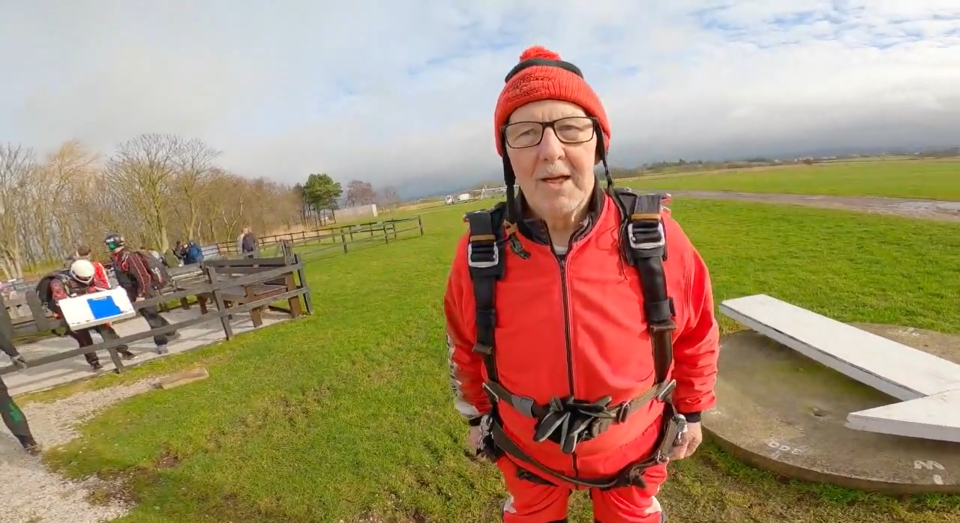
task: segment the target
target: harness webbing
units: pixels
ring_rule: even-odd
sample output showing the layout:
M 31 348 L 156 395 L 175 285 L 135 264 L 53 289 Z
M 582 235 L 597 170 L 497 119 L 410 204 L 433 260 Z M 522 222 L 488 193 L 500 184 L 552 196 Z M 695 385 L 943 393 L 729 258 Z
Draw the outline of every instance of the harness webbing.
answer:
M 468 246 L 468 264 L 474 289 L 476 316 L 476 342 L 473 350 L 481 355 L 487 372 L 489 381 L 498 383 L 498 375 L 494 353 L 495 347 L 496 312 L 495 308 L 496 284 L 504 275 L 505 269 L 503 246 L 499 239 L 502 232 L 503 209 L 500 205 L 492 209 L 467 213 L 464 218 L 469 223 L 470 235 Z M 491 395 L 490 399 L 493 413 L 497 411 L 497 399 Z
M 668 296 L 663 264 L 667 256 L 665 236 L 661 214 L 663 194 L 640 194 L 614 189 L 611 195 L 622 216 L 620 230 L 622 255 L 639 273 L 644 304 L 644 313 L 651 339 L 656 379 L 655 386 L 634 399 L 609 407 L 609 397 L 590 403 L 570 398 L 563 400 L 555 397 L 548 405 L 539 405 L 533 399 L 513 394 L 499 383 L 495 359 L 495 286 L 505 273 L 505 251 L 503 245 L 508 240 L 514 240 L 515 228 L 511 229 L 507 239 L 503 238 L 504 204 L 499 204 L 491 209 L 472 212 L 464 216 L 470 227 L 468 247 L 468 265 L 473 283 L 476 306 L 476 343 L 473 349 L 482 356 L 488 379 L 483 386 L 491 401 L 489 432 L 495 445 L 500 449 L 558 479 L 586 487 L 603 489 L 630 484 L 642 484 L 642 471 L 665 460 L 665 454 L 678 435 L 668 433 L 668 423 L 675 415 L 669 398 L 676 382 L 668 379 L 673 358 L 672 333 L 675 329 L 673 300 Z M 589 439 L 603 433 L 611 424 L 623 422 L 634 412 L 652 400 L 664 402 L 663 428 L 655 455 L 629 466 L 615 476 L 606 480 L 586 480 L 565 475 L 547 468 L 526 455 L 504 432 L 500 424 L 497 406 L 499 401 L 505 401 L 520 413 L 539 420 L 537 442 L 546 439 L 550 432 L 551 420 L 562 418 L 564 412 L 573 409 L 581 416 L 577 430 L 585 432 L 581 439 Z M 563 445 L 563 452 L 573 453 L 573 445 Z

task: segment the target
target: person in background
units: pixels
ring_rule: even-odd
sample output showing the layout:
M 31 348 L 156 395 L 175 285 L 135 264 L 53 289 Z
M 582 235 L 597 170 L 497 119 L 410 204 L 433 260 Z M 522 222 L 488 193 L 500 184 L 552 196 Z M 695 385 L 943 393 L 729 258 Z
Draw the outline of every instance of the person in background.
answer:
M 18 407 L 11 396 L 7 387 L 0 376 L 0 416 L 7 427 L 20 443 L 24 450 L 32 455 L 39 455 L 42 450 L 40 446 L 35 440 L 23 411 Z M 17 369 L 22 370 L 27 368 L 28 364 L 18 350 L 5 334 L 0 331 L 0 350 L 6 354 Z
M 182 240 L 178 240 L 175 245 L 171 250 L 172 254 L 176 259 L 176 265 L 181 266 L 185 265 L 185 261 L 186 253 L 185 251 L 186 247 Z
M 96 287 L 94 265 L 87 260 L 79 259 L 72 264 L 70 269 L 66 271 L 61 271 L 45 276 L 42 280 L 48 280 L 47 290 L 40 298 L 46 307 L 58 317 L 63 317 L 59 302 L 65 299 L 95 292 L 101 290 Z M 94 327 L 81 329 L 77 332 L 68 327 L 67 334 L 76 340 L 80 348 L 88 347 L 94 344 L 91 332 L 96 330 L 105 341 L 120 338 L 112 328 L 103 328 L 103 324 Z M 103 368 L 98 356 L 94 351 L 83 355 L 93 371 L 98 371 Z M 117 346 L 117 352 L 125 359 L 132 359 L 136 357 L 125 345 Z
M 237 238 L 237 251 L 239 254 L 243 254 L 243 242 L 245 238 L 249 232 L 249 227 L 243 227 L 241 233 Z
M 197 264 L 203 262 L 203 255 L 202 248 L 193 240 L 190 241 L 185 247 L 185 251 L 184 264 Z
M 94 268 L 94 286 L 98 288 L 98 290 L 107 290 L 113 287 L 109 280 L 105 267 L 100 263 L 91 259 L 92 250 L 87 245 L 81 245 L 77 247 L 74 260 L 83 259 L 89 261 Z
M 94 268 L 93 291 L 110 290 L 113 286 L 109 280 L 107 272 L 104 266 L 95 260 L 91 260 L 91 249 L 85 245 L 79 245 L 76 251 L 76 259 L 88 260 Z M 121 338 L 110 323 L 106 323 L 93 328 L 103 339 L 112 338 Z M 131 354 L 127 345 L 122 345 L 117 348 L 119 353 L 124 354 Z M 104 334 L 106 331 L 106 338 Z
M 250 227 L 246 227 L 245 230 L 247 231 L 242 240 L 242 253 L 244 257 L 254 257 L 257 249 L 257 237 Z
M 138 251 L 131 251 L 127 249 L 125 239 L 120 234 L 109 234 L 104 241 L 112 256 L 113 262 L 119 285 L 126 290 L 131 302 L 158 296 L 159 292 L 156 287 L 148 262 L 143 256 L 152 256 Z M 152 330 L 171 325 L 159 312 L 156 306 L 139 308 L 138 313 L 145 318 Z M 179 333 L 175 331 L 169 334 L 161 334 L 154 337 L 158 354 L 166 354 L 168 342 L 179 337 Z

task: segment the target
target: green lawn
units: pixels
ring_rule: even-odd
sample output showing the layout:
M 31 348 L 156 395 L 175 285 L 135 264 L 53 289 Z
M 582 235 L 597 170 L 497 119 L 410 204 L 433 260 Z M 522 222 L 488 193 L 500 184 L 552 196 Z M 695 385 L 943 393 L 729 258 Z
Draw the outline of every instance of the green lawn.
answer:
M 142 378 L 145 374 L 205 364 L 212 375 L 208 380 L 168 391 L 152 391 L 116 405 L 82 426 L 83 438 L 47 454 L 48 463 L 75 477 L 94 473 L 127 479 L 124 492 L 99 492 L 97 497 L 120 495 L 140 502 L 123 523 L 246 523 L 357 522 L 362 514 L 378 513 L 388 521 L 460 523 L 492 521 L 502 493 L 496 470 L 464 457 L 464 426 L 453 409 L 448 381 L 441 297 L 455 240 L 464 227 L 460 218 L 467 205 L 424 215 L 427 235 L 309 263 L 308 276 L 317 309 L 313 316 L 240 336 L 233 341 L 72 387 L 76 390 Z M 706 201 L 676 201 L 673 210 L 711 267 L 717 300 L 761 291 L 846 321 L 893 322 L 952 332 L 960 331 L 955 299 L 960 293 L 960 269 L 954 257 L 960 248 L 960 226 L 813 209 Z M 671 465 L 672 476 L 661 498 L 673 521 L 688 523 L 793 523 L 960 522 L 960 499 L 945 497 L 902 500 L 856 493 L 820 485 L 786 482 L 738 464 L 709 444 L 692 459 Z M 588 523 L 583 495 L 575 497 L 573 521 Z
M 750 171 L 720 172 L 659 177 L 655 179 L 628 181 L 625 185 L 648 189 L 731 191 L 761 193 L 806 194 L 848 196 L 877 196 L 919 198 L 960 201 L 960 161 L 887 161 L 814 164 L 810 166 L 782 167 Z

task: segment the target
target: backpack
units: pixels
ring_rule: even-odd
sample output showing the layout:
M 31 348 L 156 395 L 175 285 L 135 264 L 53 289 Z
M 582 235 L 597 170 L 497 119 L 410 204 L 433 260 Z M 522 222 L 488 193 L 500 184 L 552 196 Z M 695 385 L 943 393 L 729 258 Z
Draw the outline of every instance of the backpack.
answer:
M 148 270 L 151 276 L 150 286 L 157 291 L 170 285 L 171 280 L 168 272 L 166 266 L 161 263 L 153 254 L 148 251 L 142 250 L 136 250 L 131 252 L 139 256 Z
M 488 379 L 483 386 L 490 399 L 491 408 L 486 427 L 495 452 L 505 452 L 557 479 L 589 488 L 608 489 L 642 482 L 642 477 L 635 474 L 651 464 L 639 462 L 626 468 L 614 477 L 603 479 L 583 479 L 566 475 L 548 468 L 526 454 L 503 430 L 498 412 L 498 402 L 506 402 L 522 413 L 537 420 L 535 441 L 558 438 L 564 453 L 572 454 L 578 443 L 595 437 L 616 423 L 622 423 L 633 413 L 653 401 L 664 402 L 663 427 L 653 460 L 662 459 L 662 449 L 671 446 L 686 421 L 673 408 L 670 396 L 677 383 L 668 375 L 673 359 L 672 332 L 677 329 L 673 302 L 667 293 L 663 262 L 667 257 L 664 226 L 661 213 L 667 194 L 638 194 L 628 190 L 609 187 L 608 192 L 620 213 L 621 257 L 639 272 L 645 312 L 652 347 L 656 381 L 651 389 L 634 398 L 616 405 L 598 404 L 583 405 L 591 419 L 574 422 L 575 428 L 558 430 L 564 421 L 556 410 L 564 400 L 541 404 L 530 398 L 513 394 L 499 382 L 495 356 L 496 346 L 494 334 L 496 325 L 495 286 L 505 275 L 507 243 L 512 252 L 525 260 L 529 255 L 516 238 L 517 226 L 507 221 L 506 202 L 501 202 L 492 208 L 468 213 L 463 218 L 469 225 L 467 261 L 474 289 L 476 341 L 473 351 L 481 355 Z
M 60 271 L 48 274 L 40 279 L 35 288 L 35 290 L 41 303 L 49 310 L 56 313 L 59 308 L 55 305 L 50 284 L 55 279 L 59 279 L 66 290 L 69 292 L 71 288 L 67 271 Z

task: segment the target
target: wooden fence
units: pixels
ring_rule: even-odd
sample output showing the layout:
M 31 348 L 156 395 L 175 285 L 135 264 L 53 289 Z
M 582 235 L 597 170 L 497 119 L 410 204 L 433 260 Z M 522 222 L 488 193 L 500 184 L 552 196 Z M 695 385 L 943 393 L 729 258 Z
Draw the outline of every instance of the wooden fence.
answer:
M 409 218 L 397 219 L 343 226 L 336 229 L 326 229 L 327 234 L 315 236 L 309 236 L 301 240 L 283 240 L 279 246 L 279 254 L 289 255 L 295 247 L 301 256 L 308 257 L 318 254 L 346 254 L 363 246 L 382 245 L 402 239 L 401 235 L 408 233 L 415 233 L 419 236 L 423 236 L 424 230 L 421 216 L 417 215 Z
M 137 310 L 174 300 L 184 300 L 191 296 L 204 297 L 216 304 L 216 311 L 207 311 L 198 317 L 113 340 L 106 340 L 89 346 L 29 360 L 27 365 L 35 367 L 70 359 L 91 352 L 107 351 L 118 372 L 123 372 L 124 366 L 116 350 L 119 346 L 220 319 L 226 339 L 234 337 L 229 318 L 234 314 L 261 310 L 278 302 L 288 301 L 292 317 L 300 314 L 299 300 L 302 295 L 307 314 L 312 314 L 313 308 L 304 272 L 304 263 L 300 255 L 293 254 L 286 258 L 250 258 L 239 260 L 217 260 L 202 268 L 207 281 L 142 301 L 134 302 L 133 307 Z M 0 329 L 12 334 L 11 339 L 27 334 L 52 330 L 65 325 L 62 320 L 51 316 L 39 302 L 35 292 L 26 292 L 33 316 L 30 322 L 22 322 L 14 329 L 5 305 L 0 313 Z M 0 369 L 0 376 L 15 371 L 13 366 Z M 260 289 L 249 295 L 248 288 Z
M 415 217 L 365 222 L 333 227 L 328 227 L 307 231 L 295 232 L 266 236 L 258 238 L 258 250 L 263 251 L 272 248 L 279 253 L 283 244 L 289 242 L 295 245 L 318 244 L 326 244 L 325 250 L 332 244 L 336 244 L 346 254 L 349 250 L 348 243 L 368 243 L 371 239 L 377 242 L 388 243 L 392 239 L 398 239 L 398 233 L 417 231 L 422 236 L 424 232 L 421 215 Z M 216 246 L 219 254 L 223 256 L 238 254 L 236 241 L 217 242 Z

